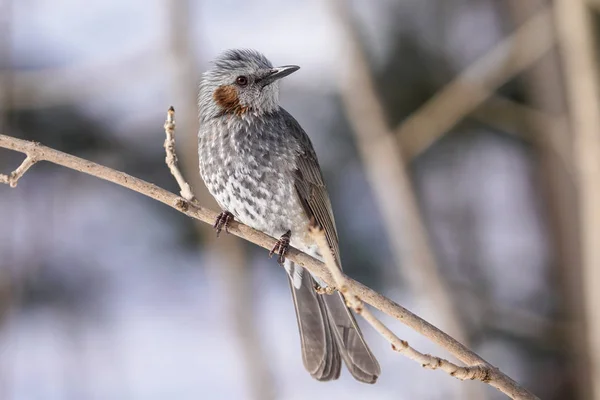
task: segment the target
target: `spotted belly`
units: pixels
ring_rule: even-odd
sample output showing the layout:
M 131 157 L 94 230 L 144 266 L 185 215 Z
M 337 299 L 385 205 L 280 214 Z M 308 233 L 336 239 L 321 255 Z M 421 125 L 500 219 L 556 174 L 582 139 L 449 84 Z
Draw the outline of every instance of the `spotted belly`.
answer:
M 297 196 L 294 186 L 284 179 L 276 179 L 277 185 L 271 181 L 267 184 L 263 182 L 248 182 L 248 179 L 242 180 L 236 179 L 232 176 L 226 181 L 221 190 L 212 194 L 223 209 L 232 213 L 236 220 L 273 237 L 278 238 L 289 230 L 292 232 L 291 239 L 291 245 L 305 252 L 313 243 L 308 234 L 308 220 Z

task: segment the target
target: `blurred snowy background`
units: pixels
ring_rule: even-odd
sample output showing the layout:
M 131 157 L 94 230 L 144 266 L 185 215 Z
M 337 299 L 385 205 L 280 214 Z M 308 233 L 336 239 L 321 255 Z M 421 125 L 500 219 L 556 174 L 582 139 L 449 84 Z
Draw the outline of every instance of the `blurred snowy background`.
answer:
M 198 79 L 214 57 L 227 48 L 256 48 L 277 64 L 298 64 L 302 69 L 282 82 L 281 101 L 311 136 L 322 165 L 338 223 L 345 269 L 349 274 L 445 329 L 451 317 L 439 311 L 448 306 L 457 310 L 453 323 L 461 328 L 463 341 L 543 399 L 586 399 L 585 360 L 572 332 L 584 323 L 579 311 L 579 266 L 563 240 L 573 218 L 562 212 L 573 176 L 555 172 L 564 167 L 553 153 L 523 131 L 528 124 L 486 102 L 479 109 L 489 120 L 469 114 L 432 145 L 417 154 L 405 155 L 438 272 L 452 304 L 440 307 L 430 297 L 437 288 L 415 290 L 387 232 L 384 215 L 363 162 L 338 87 L 338 75 L 348 68 L 343 53 L 352 39 L 345 35 L 334 7 L 322 0 L 150 0 L 110 1 L 0 0 L 0 133 L 36 141 L 129 173 L 176 192 L 176 185 L 164 163 L 162 124 L 170 104 L 176 108 L 178 149 L 186 175 L 204 203 L 217 210 L 197 176 L 195 96 Z M 343 372 L 340 381 L 322 384 L 311 379 L 302 366 L 296 322 L 285 274 L 264 250 L 231 237 L 214 238 L 214 232 L 167 207 L 103 181 L 47 164 L 36 165 L 14 189 L 0 185 L 0 400 L 175 399 L 503 399 L 502 395 L 480 383 L 458 381 L 442 372 L 430 371 L 391 351 L 389 345 L 365 324 L 363 330 L 382 367 L 382 376 L 375 386 L 360 385 Z M 391 130 L 544 6 L 542 0 L 355 0 L 348 3 L 359 48 L 364 52 Z M 496 95 L 507 101 L 551 115 L 564 113 L 560 79 L 543 78 L 544 95 L 531 89 L 542 73 L 560 75 L 555 47 L 523 71 L 501 83 Z M 421 351 L 449 356 L 396 321 L 382 317 L 404 339 Z M 0 171 L 7 173 L 18 165 L 22 155 L 0 150 Z M 409 240 L 412 232 L 405 232 L 398 240 Z

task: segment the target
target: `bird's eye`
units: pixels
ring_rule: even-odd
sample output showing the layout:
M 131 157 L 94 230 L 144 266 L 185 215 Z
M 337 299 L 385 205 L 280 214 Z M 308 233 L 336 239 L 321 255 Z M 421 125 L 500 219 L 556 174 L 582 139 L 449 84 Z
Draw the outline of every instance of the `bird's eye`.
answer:
M 245 76 L 238 76 L 236 79 L 236 83 L 241 86 L 246 86 L 248 82 L 248 78 Z

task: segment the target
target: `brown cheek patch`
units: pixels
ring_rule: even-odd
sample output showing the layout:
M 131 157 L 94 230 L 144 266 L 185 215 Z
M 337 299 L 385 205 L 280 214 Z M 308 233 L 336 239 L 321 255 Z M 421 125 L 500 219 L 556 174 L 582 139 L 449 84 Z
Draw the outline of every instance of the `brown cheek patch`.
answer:
M 213 97 L 218 106 L 219 106 L 223 109 L 225 113 L 231 113 L 239 115 L 243 114 L 248 111 L 248 107 L 246 107 L 241 105 L 238 97 L 236 88 L 231 85 L 225 85 L 217 88 L 214 93 Z

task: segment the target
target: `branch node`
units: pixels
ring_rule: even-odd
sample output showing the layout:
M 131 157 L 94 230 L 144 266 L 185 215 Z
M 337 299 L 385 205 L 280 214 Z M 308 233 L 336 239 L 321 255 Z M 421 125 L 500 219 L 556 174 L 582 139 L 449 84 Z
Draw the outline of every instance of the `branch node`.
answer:
M 399 340 L 392 342 L 391 345 L 393 351 L 401 352 L 410 347 L 407 341 L 399 339 Z M 397 345 L 398 343 L 399 345 L 399 346 Z
M 482 376 L 478 379 L 480 380 L 484 383 L 488 383 L 492 380 L 492 376 L 491 369 L 492 368 L 480 365 L 476 367 L 480 369 Z M 493 368 L 495 370 L 498 368 Z
M 358 314 L 361 315 L 363 311 L 362 303 L 360 303 L 360 304 L 353 307 L 354 311 Z
M 425 354 L 425 357 L 429 358 L 428 362 L 422 365 L 423 367 L 428 369 L 435 370 L 441 367 L 442 367 L 443 362 L 441 358 L 433 356 L 429 354 Z M 450 373 L 452 375 L 454 371 Z
M 332 295 L 336 290 L 334 287 L 330 286 L 322 286 L 316 283 L 314 288 L 318 295 Z
M 342 285 L 339 289 L 340 292 L 345 295 L 346 294 L 348 293 L 348 289 L 347 285 L 343 284 L 345 285 Z
M 183 212 L 187 212 L 189 209 L 190 204 L 189 201 L 183 198 L 177 198 L 175 202 L 175 207 L 179 210 Z
M 0 183 L 8 184 L 12 188 L 16 188 L 18 181 L 37 161 L 35 157 L 31 155 L 26 153 L 26 157 L 23 161 L 20 166 L 8 175 L 0 174 Z

